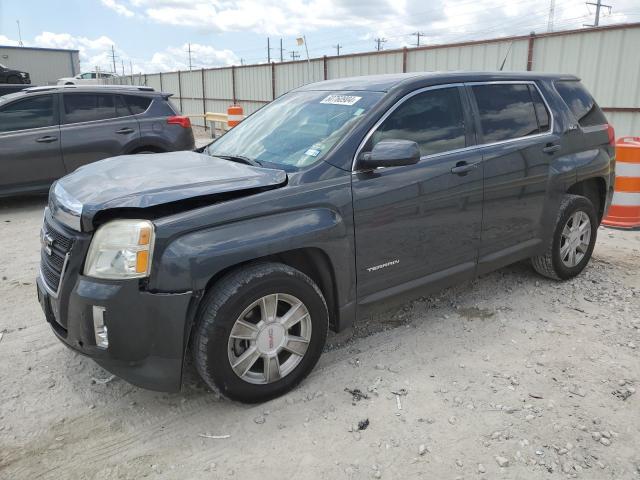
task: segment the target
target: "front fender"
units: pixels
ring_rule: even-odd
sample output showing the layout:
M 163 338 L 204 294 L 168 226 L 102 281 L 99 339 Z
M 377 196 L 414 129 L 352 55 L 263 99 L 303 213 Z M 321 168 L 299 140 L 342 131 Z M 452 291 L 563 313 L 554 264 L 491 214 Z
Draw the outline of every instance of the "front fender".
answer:
M 348 226 L 338 212 L 328 208 L 312 208 L 303 210 L 297 210 L 243 220 L 187 233 L 172 240 L 154 261 L 157 266 L 152 287 L 159 291 L 200 291 L 204 289 L 212 277 L 228 267 L 267 256 L 304 248 L 315 248 L 321 250 L 333 265 L 338 296 L 346 299 L 355 282 L 353 263 L 354 253 Z

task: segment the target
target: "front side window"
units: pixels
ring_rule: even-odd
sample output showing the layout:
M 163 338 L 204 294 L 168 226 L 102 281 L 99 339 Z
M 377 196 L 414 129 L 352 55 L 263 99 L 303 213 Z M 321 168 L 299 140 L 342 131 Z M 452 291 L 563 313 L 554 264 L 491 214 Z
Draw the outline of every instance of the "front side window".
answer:
M 77 123 L 108 119 L 122 116 L 123 110 L 126 107 L 123 102 L 116 102 L 116 96 L 111 94 L 101 94 L 65 93 L 63 98 L 65 117 L 65 123 Z
M 489 84 L 471 86 L 477 104 L 484 143 L 489 143 L 520 138 L 539 133 L 540 129 L 531 93 L 527 84 Z
M 583 85 L 578 81 L 559 81 L 555 83 L 556 89 L 564 101 L 568 106 L 576 118 L 581 127 L 587 127 L 607 124 L 607 120 L 604 114 L 593 98 Z
M 11 103 L 5 106 L 0 109 L 0 132 L 5 132 L 39 128 L 56 125 L 57 123 L 54 107 L 54 100 L 52 95 L 43 95 Z
M 261 109 L 210 145 L 204 152 L 214 156 L 241 156 L 259 163 L 294 169 L 303 168 L 321 160 L 332 147 L 362 118 L 365 113 L 383 97 L 383 92 L 361 91 L 350 92 L 328 91 L 295 91 L 284 95 Z
M 406 100 L 388 116 L 373 134 L 365 147 L 364 151 L 370 151 L 379 141 L 387 139 L 415 141 L 418 145 L 422 156 L 431 155 L 466 147 L 464 115 L 458 87 L 451 87 L 426 91 L 413 96 Z

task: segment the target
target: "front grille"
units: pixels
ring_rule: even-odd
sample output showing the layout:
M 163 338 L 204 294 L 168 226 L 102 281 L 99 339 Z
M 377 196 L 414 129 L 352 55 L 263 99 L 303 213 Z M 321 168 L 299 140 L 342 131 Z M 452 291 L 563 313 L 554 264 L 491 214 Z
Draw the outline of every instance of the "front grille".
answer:
M 43 226 L 42 239 L 43 244 L 41 252 L 41 272 L 43 281 L 52 292 L 57 293 L 64 272 L 65 262 L 65 258 L 70 251 L 73 244 L 73 239 L 69 238 L 63 233 L 57 230 L 45 219 Z

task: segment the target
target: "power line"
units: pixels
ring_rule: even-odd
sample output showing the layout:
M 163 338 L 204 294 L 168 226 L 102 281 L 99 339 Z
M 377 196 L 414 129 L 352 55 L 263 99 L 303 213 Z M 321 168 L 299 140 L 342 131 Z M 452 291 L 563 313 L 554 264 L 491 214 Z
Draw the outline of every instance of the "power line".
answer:
M 376 49 L 377 51 L 381 51 L 383 48 L 382 49 L 382 44 L 387 42 L 388 41 L 384 38 L 381 38 L 379 37 L 375 39 L 376 45 L 377 43 Z
M 595 15 L 595 19 L 593 24 L 586 24 L 583 26 L 595 27 L 599 26 L 600 16 L 601 7 L 608 8 L 609 14 L 611 13 L 612 6 L 610 5 L 605 5 L 601 3 L 601 0 L 597 0 L 594 4 L 594 2 L 586 2 L 586 5 L 592 5 L 596 7 Z
M 297 60 L 296 59 L 300 58 L 300 54 L 295 51 L 291 51 L 290 54 L 293 61 Z

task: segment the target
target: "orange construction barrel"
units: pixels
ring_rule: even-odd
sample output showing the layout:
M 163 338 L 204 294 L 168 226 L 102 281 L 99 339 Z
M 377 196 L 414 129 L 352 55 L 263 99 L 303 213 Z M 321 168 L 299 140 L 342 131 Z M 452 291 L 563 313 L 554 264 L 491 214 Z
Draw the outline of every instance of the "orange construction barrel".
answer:
M 631 229 L 640 227 L 640 137 L 621 137 L 616 144 L 616 175 L 614 196 L 607 215 L 602 223 L 606 226 Z
M 235 104 L 228 107 L 227 111 L 228 119 L 228 125 L 230 128 L 234 127 L 240 123 L 244 119 L 243 112 L 243 108 L 239 105 Z

